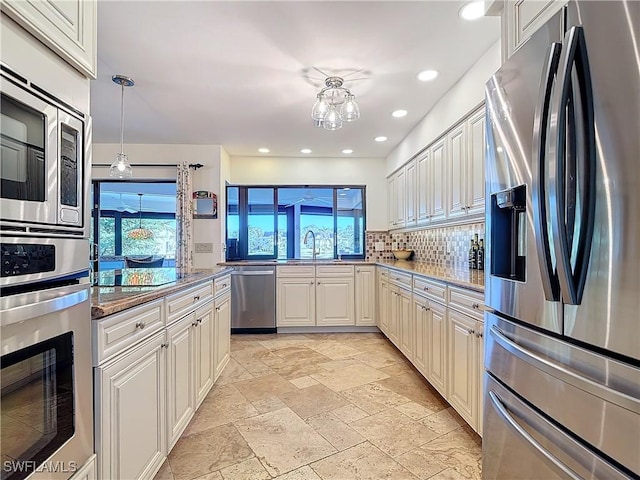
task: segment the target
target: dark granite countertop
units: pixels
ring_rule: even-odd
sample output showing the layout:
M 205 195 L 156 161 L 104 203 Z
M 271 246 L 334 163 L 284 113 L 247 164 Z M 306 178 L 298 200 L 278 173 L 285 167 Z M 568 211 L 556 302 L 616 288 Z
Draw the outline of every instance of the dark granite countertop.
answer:
M 135 273 L 128 269 L 101 273 L 105 284 L 92 287 L 91 302 L 91 315 L 94 320 L 131 308 L 176 292 L 188 287 L 211 280 L 231 271 L 230 267 L 214 267 L 216 268 L 197 270 L 182 277 L 168 272 L 159 272 L 160 269 L 137 269 Z M 116 285 L 115 277 L 121 275 L 120 285 Z

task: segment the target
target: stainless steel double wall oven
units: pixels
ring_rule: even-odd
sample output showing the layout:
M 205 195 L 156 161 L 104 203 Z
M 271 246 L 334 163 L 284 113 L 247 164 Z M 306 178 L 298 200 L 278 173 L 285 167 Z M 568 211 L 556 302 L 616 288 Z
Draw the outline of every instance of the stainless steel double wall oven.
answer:
M 89 219 L 88 202 L 90 151 L 89 118 L 3 65 L 0 70 L 1 107 L 0 112 L 0 255 L 1 259 L 0 274 L 0 436 L 0 479 L 67 479 L 90 458 L 93 452 L 93 411 L 91 357 L 89 261 Z

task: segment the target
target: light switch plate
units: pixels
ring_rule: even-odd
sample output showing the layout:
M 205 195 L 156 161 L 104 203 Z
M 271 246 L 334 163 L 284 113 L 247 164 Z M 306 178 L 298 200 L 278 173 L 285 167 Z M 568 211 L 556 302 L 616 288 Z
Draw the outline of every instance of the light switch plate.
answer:
M 195 253 L 213 253 L 213 243 L 200 243 L 196 242 L 195 245 Z
M 384 251 L 384 242 L 380 241 L 376 242 L 375 243 L 375 251 L 380 252 L 380 251 Z

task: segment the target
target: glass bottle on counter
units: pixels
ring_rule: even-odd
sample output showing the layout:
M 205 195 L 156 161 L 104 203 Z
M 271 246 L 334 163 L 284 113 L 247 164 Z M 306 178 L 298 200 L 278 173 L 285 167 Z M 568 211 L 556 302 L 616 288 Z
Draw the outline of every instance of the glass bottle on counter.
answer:
M 484 270 L 484 243 L 483 239 L 480 239 L 478 248 L 477 253 L 477 269 L 480 270 Z
M 468 257 L 469 269 L 476 269 L 477 267 L 477 250 L 473 239 L 471 239 Z

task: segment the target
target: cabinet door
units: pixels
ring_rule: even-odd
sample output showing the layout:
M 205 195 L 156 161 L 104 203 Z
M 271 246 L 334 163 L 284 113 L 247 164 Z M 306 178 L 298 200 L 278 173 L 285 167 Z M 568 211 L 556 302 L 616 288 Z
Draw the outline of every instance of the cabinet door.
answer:
M 476 428 L 477 420 L 477 388 L 476 384 L 477 378 L 477 361 L 475 329 L 476 321 L 470 317 L 449 309 L 449 352 L 448 356 L 449 372 L 449 385 L 447 399 L 458 412 L 472 427 Z
M 430 195 L 431 212 L 430 210 L 431 221 L 438 221 L 446 219 L 446 137 L 443 137 L 434 143 L 431 149 L 431 175 L 428 182 Z
M 317 278 L 316 283 L 316 324 L 319 326 L 340 326 L 355 325 L 354 290 L 354 281 L 353 277 L 338 277 L 334 278 Z
M 171 450 L 195 413 L 195 388 L 194 384 L 195 378 L 195 330 L 198 324 L 196 320 L 195 313 L 191 313 L 167 328 L 168 344 L 168 381 L 167 388 L 168 394 L 167 398 L 168 446 L 167 451 Z
M 422 297 L 414 295 L 413 300 L 413 308 L 415 335 L 415 340 L 413 360 L 413 364 L 422 374 L 426 376 L 427 368 L 427 364 L 428 340 L 428 301 Z
M 96 79 L 97 38 L 96 11 L 97 1 L 77 0 L 52 0 L 42 1 L 2 0 L 3 10 L 17 22 L 65 60 L 88 77 Z
M 230 293 L 226 293 L 219 297 L 215 301 L 215 379 L 217 379 L 230 360 L 230 337 L 231 331 Z
M 355 278 L 355 324 L 361 326 L 376 326 L 376 321 L 376 267 L 374 266 L 357 266 Z
M 395 200 L 395 213 L 394 224 L 396 228 L 405 226 L 406 217 L 406 185 L 406 176 L 404 168 L 396 173 L 395 190 L 396 197 Z
M 387 191 L 388 199 L 387 204 L 388 212 L 388 225 L 389 229 L 395 228 L 396 222 L 396 204 L 397 198 L 396 185 L 396 179 L 395 175 L 393 175 L 387 179 Z
M 278 327 L 297 326 L 315 326 L 315 280 L 312 278 L 277 278 L 277 301 L 276 306 Z
M 165 432 L 166 410 L 165 401 L 166 395 L 165 378 L 166 380 L 165 332 L 157 334 L 141 344 L 131 349 L 129 353 L 94 370 L 96 390 L 95 405 L 96 449 L 98 456 L 98 478 L 111 479 L 151 479 L 165 458 L 166 452 Z
M 407 359 L 413 362 L 414 353 L 415 330 L 415 326 L 413 322 L 413 314 L 412 295 L 410 291 L 400 288 L 399 291 L 399 312 L 400 334 L 400 349 Z
M 389 289 L 390 293 L 389 310 L 389 339 L 396 347 L 400 348 L 400 297 L 399 289 L 397 286 L 390 284 Z
M 389 287 L 389 282 L 381 280 L 379 284 L 379 306 L 380 304 L 378 315 L 378 325 L 381 331 L 388 337 L 390 333 L 389 329 L 390 311 L 390 301 L 391 293 Z
M 481 321 L 476 321 L 475 331 L 476 333 L 476 360 L 477 364 L 475 370 L 477 374 L 475 384 L 477 388 L 477 392 L 476 396 L 477 402 L 477 425 L 476 432 L 482 437 L 483 421 L 483 389 L 484 367 L 484 323 Z
M 472 115 L 468 121 L 467 135 L 468 139 L 467 150 L 467 206 L 467 214 L 483 214 L 485 202 L 485 111 L 484 107 Z
M 448 218 L 454 218 L 466 215 L 466 148 L 465 122 L 454 128 L 447 136 L 447 147 L 448 160 L 447 164 L 448 192 Z
M 195 315 L 198 326 L 195 330 L 195 364 L 196 370 L 195 375 L 196 409 L 199 407 L 213 385 L 215 376 L 215 352 L 214 341 L 216 337 L 215 332 L 215 323 L 213 301 L 197 310 Z
M 417 224 L 423 224 L 429 222 L 430 206 L 430 192 L 429 185 L 430 171 L 429 173 L 431 151 L 428 149 L 416 159 L 417 189 L 416 193 L 417 203 Z
M 416 161 L 414 160 L 405 166 L 405 226 L 410 226 L 415 225 L 417 221 L 416 208 L 416 204 L 417 200 L 416 196 L 417 178 Z
M 447 385 L 446 356 L 446 326 L 447 310 L 445 306 L 435 302 L 429 302 L 428 313 L 429 311 L 429 329 L 428 333 L 429 339 L 428 351 L 427 378 L 434 387 L 439 391 L 442 396 L 446 398 L 447 394 L 446 383 Z

